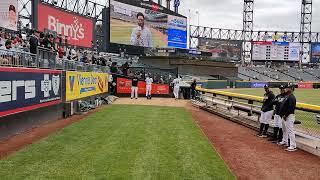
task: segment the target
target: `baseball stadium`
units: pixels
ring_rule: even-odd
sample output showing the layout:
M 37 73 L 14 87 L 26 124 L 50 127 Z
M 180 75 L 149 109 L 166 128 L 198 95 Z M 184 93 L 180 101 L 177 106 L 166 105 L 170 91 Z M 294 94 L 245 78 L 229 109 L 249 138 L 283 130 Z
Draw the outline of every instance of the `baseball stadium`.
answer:
M 253 0 L 213 2 L 205 0 L 191 1 L 168 0 L 164 2 L 120 0 L 101 1 L 81 0 L 76 1 L 56 0 L 5 0 L 0 2 L 0 14 L 7 14 L 0 19 L 0 179 L 7 180 L 65 179 L 184 180 L 217 180 L 279 180 L 295 179 L 318 180 L 320 176 L 320 44 L 317 20 L 320 0 L 302 0 L 298 8 L 284 0 L 282 8 L 290 14 L 288 24 L 283 24 L 279 30 L 262 29 L 260 12 L 265 12 L 272 2 L 264 0 Z M 219 18 L 209 16 L 212 12 L 225 14 L 223 20 L 225 27 L 208 27 L 208 18 L 218 24 Z M 150 29 L 153 47 L 134 45 L 129 41 L 144 42 L 149 33 L 146 29 Z M 237 16 L 243 29 L 225 29 L 233 24 Z M 282 30 L 293 22 L 300 24 L 300 30 Z M 286 15 L 265 13 L 264 18 L 281 18 Z M 301 19 L 294 19 L 291 14 L 301 11 Z M 242 7 L 242 14 L 237 14 L 234 7 Z M 63 31 L 58 33 L 56 22 Z

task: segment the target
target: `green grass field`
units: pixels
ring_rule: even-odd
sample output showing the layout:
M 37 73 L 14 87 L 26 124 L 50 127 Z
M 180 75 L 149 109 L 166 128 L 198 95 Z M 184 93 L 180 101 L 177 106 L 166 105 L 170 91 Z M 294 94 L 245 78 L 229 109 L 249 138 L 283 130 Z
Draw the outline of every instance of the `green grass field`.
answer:
M 6 159 L 0 161 L 0 175 L 1 179 L 10 179 L 14 180 L 23 179 L 135 179 L 139 180 L 146 179 L 235 179 L 234 175 L 230 172 L 224 162 L 215 151 L 201 131 L 192 119 L 191 114 L 182 108 L 141 106 L 136 106 L 112 105 L 88 117 L 82 121 L 72 125 L 47 138 L 24 149 L 10 156 Z
M 316 121 L 316 114 L 314 113 L 297 110 L 296 113 L 296 119 L 302 122 L 302 124 L 296 127 L 302 129 L 312 135 L 316 135 L 320 137 L 320 126 Z M 298 102 L 316 105 L 320 105 L 320 89 L 296 89 L 295 94 L 296 97 Z M 250 89 L 230 89 L 226 91 L 228 91 L 236 93 L 252 95 L 259 96 L 263 96 L 264 92 L 264 88 L 256 89 L 252 88 Z M 276 96 L 279 92 L 279 89 L 272 89 L 272 90 Z
M 110 42 L 121 44 L 129 44 L 130 46 L 130 41 L 132 30 L 138 25 L 134 24 L 128 23 L 122 21 L 111 19 L 111 23 L 112 25 L 110 28 Z M 167 47 L 168 43 L 167 41 L 167 37 L 156 30 L 152 28 L 150 28 L 152 35 L 153 48 L 154 47 Z

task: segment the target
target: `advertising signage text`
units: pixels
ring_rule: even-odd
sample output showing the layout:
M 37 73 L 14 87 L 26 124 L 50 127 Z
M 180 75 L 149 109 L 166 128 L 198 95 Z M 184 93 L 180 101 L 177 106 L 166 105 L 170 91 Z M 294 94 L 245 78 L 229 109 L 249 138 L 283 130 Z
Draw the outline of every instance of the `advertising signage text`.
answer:
M 38 3 L 38 30 L 43 31 L 46 29 L 53 31 L 60 35 L 67 36 L 68 43 L 75 46 L 88 47 L 88 48 L 92 47 L 93 33 L 93 20 L 73 13 L 64 11 L 41 3 Z
M 86 72 L 79 72 L 67 71 L 66 74 L 66 101 L 69 101 L 83 98 L 108 92 L 108 74 L 104 73 Z
M 62 76 L 61 71 L 49 70 L 41 70 L 21 68 L 4 68 L 0 67 L 0 116 L 5 116 L 17 113 L 31 110 L 43 107 L 61 103 L 61 80 Z

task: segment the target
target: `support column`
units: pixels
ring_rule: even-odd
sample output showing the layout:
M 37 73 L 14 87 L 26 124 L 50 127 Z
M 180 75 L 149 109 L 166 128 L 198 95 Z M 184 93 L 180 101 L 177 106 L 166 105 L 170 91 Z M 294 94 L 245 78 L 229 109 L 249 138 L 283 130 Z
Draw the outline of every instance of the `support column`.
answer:
M 300 34 L 301 51 L 300 53 L 301 57 L 300 64 L 301 66 L 301 63 L 305 63 L 310 62 L 311 50 L 311 36 L 312 28 L 311 30 L 312 24 L 312 0 L 302 0 L 301 11 L 301 15 Z
M 243 20 L 243 49 L 242 60 L 242 64 L 243 66 L 245 62 L 251 62 L 252 58 L 252 42 L 253 24 L 253 16 L 254 0 L 244 0 Z

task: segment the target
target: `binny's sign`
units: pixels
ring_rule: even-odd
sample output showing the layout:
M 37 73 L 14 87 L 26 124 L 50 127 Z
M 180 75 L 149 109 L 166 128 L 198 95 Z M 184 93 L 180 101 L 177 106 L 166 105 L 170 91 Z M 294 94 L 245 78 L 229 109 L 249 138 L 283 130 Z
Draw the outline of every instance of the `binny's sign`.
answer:
M 88 47 L 88 48 L 92 47 L 93 33 L 93 21 L 92 19 L 69 12 L 55 8 L 45 4 L 39 3 L 38 6 L 38 30 L 43 31 L 46 29 L 56 32 L 58 35 L 67 36 L 68 43 L 75 46 Z
M 48 15 L 48 29 L 49 29 L 58 33 L 56 34 L 60 34 L 70 37 L 68 38 L 76 41 L 83 40 L 85 37 L 84 31 L 85 31 L 82 23 L 79 23 L 79 21 L 77 17 L 73 17 L 74 21 L 72 24 L 65 24 L 61 23 L 59 19 L 53 16 Z

